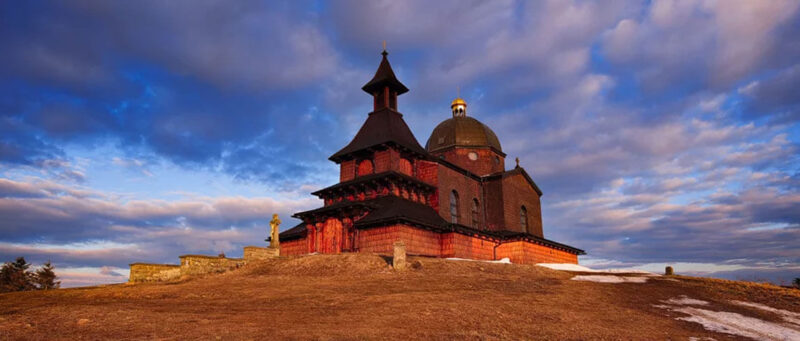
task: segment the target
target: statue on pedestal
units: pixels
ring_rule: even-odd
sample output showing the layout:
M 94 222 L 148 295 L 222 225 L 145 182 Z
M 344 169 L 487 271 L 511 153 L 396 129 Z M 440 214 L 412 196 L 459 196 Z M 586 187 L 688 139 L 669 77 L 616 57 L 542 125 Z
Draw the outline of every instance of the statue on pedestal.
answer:
M 279 233 L 279 225 L 281 224 L 281 220 L 278 218 L 278 214 L 273 214 L 273 218 L 270 222 L 270 238 L 268 239 L 270 242 L 270 248 L 280 248 Z

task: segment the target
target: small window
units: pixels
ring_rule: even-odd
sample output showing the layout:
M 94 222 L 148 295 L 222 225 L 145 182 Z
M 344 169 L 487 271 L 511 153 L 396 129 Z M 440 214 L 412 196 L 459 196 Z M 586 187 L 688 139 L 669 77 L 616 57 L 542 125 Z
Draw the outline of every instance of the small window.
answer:
M 450 194 L 450 207 L 451 223 L 456 224 L 458 224 L 458 202 L 459 198 L 458 194 L 454 189 Z
M 476 229 L 479 229 L 480 221 L 480 213 L 479 204 L 478 200 L 474 198 L 472 201 L 471 213 L 472 223 L 472 227 Z
M 357 174 L 360 176 L 371 174 L 372 174 L 374 169 L 373 164 L 371 160 L 362 160 L 358 165 Z
M 528 231 L 528 227 L 527 210 L 525 206 L 521 206 L 520 211 L 520 223 L 522 231 L 527 233 Z

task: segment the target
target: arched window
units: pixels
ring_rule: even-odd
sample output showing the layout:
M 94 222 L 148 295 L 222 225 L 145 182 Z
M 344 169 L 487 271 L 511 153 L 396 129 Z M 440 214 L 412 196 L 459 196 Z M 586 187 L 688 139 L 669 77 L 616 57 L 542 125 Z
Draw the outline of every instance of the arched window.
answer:
M 520 211 L 520 224 L 523 232 L 528 232 L 528 227 L 527 210 L 525 206 L 521 206 Z
M 360 176 L 371 174 L 373 173 L 373 164 L 371 160 L 362 160 L 358 165 L 357 174 Z
M 472 223 L 472 227 L 476 229 L 479 229 L 480 221 L 480 217 L 479 204 L 478 200 L 474 198 L 472 201 L 471 213 Z
M 451 223 L 456 224 L 458 223 L 458 202 L 459 198 L 458 194 L 454 189 L 450 194 L 450 207 Z

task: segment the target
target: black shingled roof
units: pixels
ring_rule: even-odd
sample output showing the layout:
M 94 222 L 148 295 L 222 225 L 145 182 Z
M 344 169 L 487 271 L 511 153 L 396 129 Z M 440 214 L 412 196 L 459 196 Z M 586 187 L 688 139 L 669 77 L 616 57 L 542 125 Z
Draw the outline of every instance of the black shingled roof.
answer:
M 374 147 L 385 144 L 392 144 L 425 157 L 429 155 L 416 139 L 408 126 L 402 118 L 401 114 L 389 108 L 382 108 L 371 113 L 351 142 L 329 158 L 331 161 L 338 162 L 344 159 L 349 154 L 372 147 Z
M 388 171 L 356 177 L 355 179 L 343 182 L 312 192 L 311 194 L 318 196 L 326 192 L 332 191 L 341 188 L 346 188 L 346 187 L 363 183 L 368 183 L 376 180 L 389 179 L 405 181 L 405 182 L 417 184 L 418 186 L 427 188 L 431 190 L 435 190 L 436 186 L 430 184 L 408 175 L 394 171 Z
M 404 221 L 434 228 L 439 228 L 445 225 L 446 221 L 431 207 L 423 204 L 413 202 L 400 197 L 390 195 L 374 199 L 367 202 L 370 206 L 375 207 L 369 214 L 355 223 L 355 227 L 368 226 L 396 221 Z
M 387 58 L 388 53 L 385 51 L 382 52 L 383 57 L 374 77 L 366 84 L 361 89 L 368 93 L 373 94 L 379 91 L 382 91 L 384 86 L 389 86 L 390 89 L 394 91 L 399 95 L 408 92 L 408 88 L 399 81 L 396 77 Z

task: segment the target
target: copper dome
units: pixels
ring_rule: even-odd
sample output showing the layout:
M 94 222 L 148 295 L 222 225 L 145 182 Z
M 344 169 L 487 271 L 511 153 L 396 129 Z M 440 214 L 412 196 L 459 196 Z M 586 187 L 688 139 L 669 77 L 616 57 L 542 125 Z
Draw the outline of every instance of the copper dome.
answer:
M 493 149 L 497 152 L 502 154 L 502 149 L 499 140 L 496 135 L 490 128 L 474 118 L 466 116 L 461 116 L 448 119 L 440 123 L 433 131 L 426 144 L 426 148 L 428 152 L 433 152 L 453 147 L 487 147 Z

